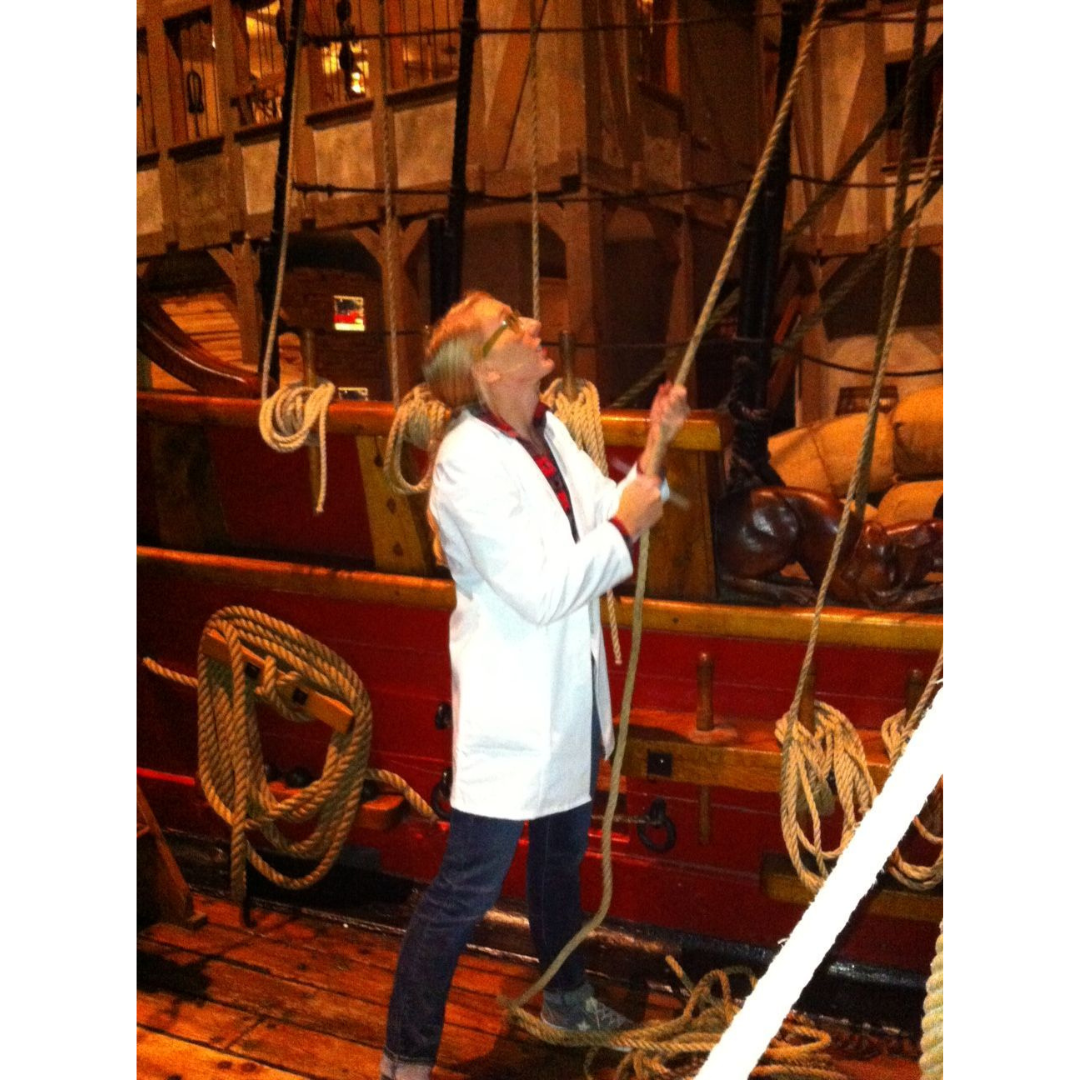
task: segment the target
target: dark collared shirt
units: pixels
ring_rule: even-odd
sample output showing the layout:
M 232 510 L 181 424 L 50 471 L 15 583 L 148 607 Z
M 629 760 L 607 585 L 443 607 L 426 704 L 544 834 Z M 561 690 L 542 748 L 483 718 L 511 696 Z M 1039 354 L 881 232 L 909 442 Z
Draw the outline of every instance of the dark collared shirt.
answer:
M 479 406 L 478 418 L 519 442 L 527 451 L 550 485 L 567 517 L 575 543 L 580 539 L 567 486 L 556 461 L 544 437 L 548 408 L 543 402 L 538 402 L 532 421 L 537 437 L 537 441 L 543 449 L 539 450 L 528 440 L 521 437 L 509 424 L 485 407 Z M 630 548 L 632 544 L 628 531 L 616 517 L 612 521 Z

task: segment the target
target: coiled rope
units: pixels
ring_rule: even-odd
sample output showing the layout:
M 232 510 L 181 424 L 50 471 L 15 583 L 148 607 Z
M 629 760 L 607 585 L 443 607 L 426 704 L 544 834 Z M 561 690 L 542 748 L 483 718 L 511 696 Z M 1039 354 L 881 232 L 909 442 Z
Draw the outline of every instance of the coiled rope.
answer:
M 942 1080 L 943 1074 L 943 922 L 937 939 L 935 955 L 927 983 L 922 1026 L 921 1054 L 919 1064 L 923 1080 Z
M 384 475 L 389 487 L 400 495 L 420 494 L 429 490 L 435 461 L 435 451 L 451 418 L 451 410 L 440 400 L 432 395 L 426 383 L 419 383 L 408 392 L 397 407 L 388 437 L 383 467 Z M 426 470 L 421 478 L 413 484 L 404 475 L 402 457 L 406 441 L 427 453 Z
M 713 970 L 693 985 L 673 957 L 666 958 L 687 996 L 681 1014 L 670 1020 L 654 1022 L 619 1032 L 559 1032 L 529 1014 L 523 1014 L 520 1025 L 542 1042 L 590 1049 L 585 1064 L 586 1077 L 591 1075 L 590 1066 L 599 1048 L 610 1048 L 628 1052 L 616 1068 L 615 1080 L 669 1078 L 695 1075 L 704 1058 L 728 1028 L 739 1009 L 730 983 L 733 978 L 744 978 L 752 991 L 757 979 L 751 969 L 742 967 Z M 843 1080 L 846 1075 L 831 1068 L 825 1052 L 831 1041 L 828 1034 L 805 1023 L 788 1020 L 771 1042 L 759 1065 L 749 1074 L 754 1077 L 782 1076 L 791 1080 Z
M 328 408 L 336 393 L 336 387 L 328 380 L 319 378 L 315 387 L 293 385 L 279 389 L 274 395 L 263 400 L 259 412 L 259 431 L 265 443 L 279 453 L 291 452 L 305 445 L 317 445 L 320 453 L 319 489 L 315 513 L 322 513 L 325 501 L 327 469 L 326 458 L 326 429 Z
M 609 476 L 598 391 L 593 383 L 576 377 L 573 384 L 577 396 L 570 397 L 563 378 L 556 378 L 541 395 L 544 402 L 565 425 L 578 446 L 588 454 L 603 476 Z M 623 658 L 617 623 L 617 609 L 613 591 L 609 590 L 605 596 L 605 603 L 613 658 L 617 666 L 622 666 Z
M 631 649 L 620 712 L 620 724 L 613 758 L 602 832 L 602 894 L 599 908 L 566 945 L 544 973 L 522 994 L 507 1005 L 508 1016 L 513 1022 L 527 1027 L 536 1023 L 523 1006 L 545 987 L 567 958 L 603 921 L 609 908 L 613 889 L 611 859 L 611 831 L 617 803 L 622 766 L 629 729 L 629 720 L 641 643 L 643 602 L 648 563 L 649 535 L 647 530 L 641 537 L 634 597 Z M 753 204 L 763 183 L 769 162 L 791 110 L 793 100 L 824 13 L 825 0 L 816 0 L 814 11 L 801 39 L 798 54 L 786 89 L 745 201 L 675 380 L 675 386 L 684 385 L 711 313 L 746 227 Z M 616 1045 L 613 1040 L 626 1036 L 625 1032 L 601 1033 L 600 1038 L 610 1040 L 602 1045 Z M 555 1032 L 560 1038 L 552 1041 L 573 1040 L 574 1034 Z M 646 472 L 656 473 L 657 462 L 647 462 Z
M 198 778 L 210 806 L 231 828 L 230 877 L 232 898 L 241 904 L 246 890 L 246 862 L 282 888 L 298 890 L 320 881 L 335 861 L 355 822 L 365 779 L 400 793 L 416 813 L 434 820 L 430 806 L 397 774 L 367 767 L 374 723 L 369 696 L 355 672 L 340 656 L 291 625 L 244 605 L 221 608 L 207 622 L 203 634 L 218 633 L 228 646 L 229 663 L 218 662 L 200 648 L 197 679 L 172 670 L 147 657 L 142 660 L 148 669 L 174 682 L 198 688 Z M 344 702 L 355 717 L 347 732 L 331 735 L 321 776 L 308 786 L 280 800 L 273 793 L 266 778 L 255 707 L 259 701 L 294 723 L 309 723 L 310 717 L 293 706 L 293 693 L 299 682 Z M 268 864 L 248 839 L 257 830 L 276 851 L 299 858 L 319 860 L 314 869 L 299 877 L 288 876 Z M 262 658 L 256 683 L 249 682 L 245 650 Z M 311 826 L 303 840 L 289 840 L 280 826 Z

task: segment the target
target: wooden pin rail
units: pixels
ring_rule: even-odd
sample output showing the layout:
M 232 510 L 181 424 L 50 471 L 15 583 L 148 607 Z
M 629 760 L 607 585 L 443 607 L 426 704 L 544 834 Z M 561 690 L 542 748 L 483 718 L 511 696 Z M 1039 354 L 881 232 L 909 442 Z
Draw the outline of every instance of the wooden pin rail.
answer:
M 867 914 L 893 918 L 936 923 L 941 922 L 943 911 L 943 898 L 940 886 L 929 892 L 915 892 L 904 887 L 890 877 L 883 875 L 872 891 L 867 906 Z M 760 878 L 763 892 L 771 899 L 794 904 L 808 905 L 812 898 L 810 891 L 802 884 L 790 862 L 785 856 L 768 854 L 763 857 Z
M 301 678 L 293 692 L 292 705 L 296 710 L 324 723 L 341 734 L 349 732 L 354 715 L 351 709 L 342 702 L 313 688 L 311 684 Z M 227 665 L 231 663 L 229 648 L 223 637 L 214 630 L 203 632 L 199 648 L 214 660 Z M 261 670 L 265 658 L 243 646 L 241 651 L 245 664 Z
M 668 779 L 676 782 L 760 792 L 779 792 L 781 748 L 775 737 L 775 721 L 727 718 L 724 725 L 733 733 L 728 743 L 721 745 L 703 745 L 694 741 L 695 718 L 689 715 L 653 710 L 634 710 L 631 714 L 631 727 L 623 765 L 623 774 L 631 778 Z M 889 773 L 889 763 L 879 730 L 856 729 L 865 749 L 871 777 L 880 791 Z

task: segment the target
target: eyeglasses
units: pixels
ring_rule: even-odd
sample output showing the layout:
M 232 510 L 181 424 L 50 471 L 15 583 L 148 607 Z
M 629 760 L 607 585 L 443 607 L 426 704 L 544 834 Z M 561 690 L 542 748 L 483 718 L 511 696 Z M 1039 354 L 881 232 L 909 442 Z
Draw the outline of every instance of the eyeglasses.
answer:
M 495 330 L 484 343 L 481 348 L 480 355 L 481 359 L 486 358 L 504 331 L 508 330 L 516 334 L 522 332 L 521 315 L 515 310 L 511 310 L 503 319 Z

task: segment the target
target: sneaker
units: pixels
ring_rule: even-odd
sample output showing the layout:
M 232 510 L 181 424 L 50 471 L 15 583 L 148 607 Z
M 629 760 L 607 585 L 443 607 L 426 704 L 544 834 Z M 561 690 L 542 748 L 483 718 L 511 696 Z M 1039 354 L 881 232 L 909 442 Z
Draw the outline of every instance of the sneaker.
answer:
M 384 1055 L 380 1063 L 380 1080 L 430 1080 L 432 1073 L 432 1066 L 419 1063 L 403 1063 L 395 1062 Z
M 633 1027 L 632 1022 L 616 1010 L 603 1003 L 590 993 L 583 1001 L 564 1004 L 555 1004 L 545 999 L 541 1012 L 541 1019 L 545 1024 L 558 1030 L 582 1032 L 603 1031 L 621 1031 Z

